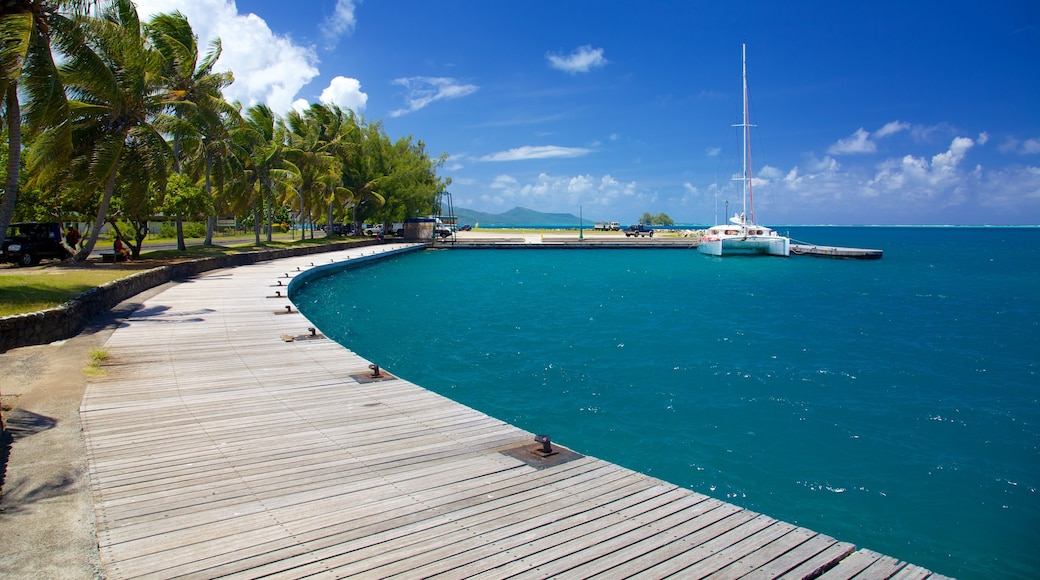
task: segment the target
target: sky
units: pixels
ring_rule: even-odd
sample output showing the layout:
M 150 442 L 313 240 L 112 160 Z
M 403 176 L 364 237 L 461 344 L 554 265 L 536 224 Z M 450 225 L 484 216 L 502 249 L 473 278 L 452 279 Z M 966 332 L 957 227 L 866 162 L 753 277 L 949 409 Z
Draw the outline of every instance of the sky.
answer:
M 746 44 L 751 140 L 752 189 L 756 221 L 767 225 L 866 224 L 1040 225 L 1040 3 L 1035 0 L 846 2 L 543 0 L 508 1 L 414 0 L 136 0 L 142 20 L 155 13 L 181 10 L 204 44 L 219 36 L 224 50 L 217 68 L 231 70 L 237 78 L 224 94 L 246 106 L 262 101 L 279 114 L 317 102 L 334 103 L 382 125 L 391 139 L 410 136 L 424 142 L 431 156 L 448 155 L 438 174 L 448 178 L 454 206 L 497 214 L 517 207 L 631 224 L 645 213 L 665 213 L 678 223 L 709 225 L 742 208 L 741 146 L 742 44 Z

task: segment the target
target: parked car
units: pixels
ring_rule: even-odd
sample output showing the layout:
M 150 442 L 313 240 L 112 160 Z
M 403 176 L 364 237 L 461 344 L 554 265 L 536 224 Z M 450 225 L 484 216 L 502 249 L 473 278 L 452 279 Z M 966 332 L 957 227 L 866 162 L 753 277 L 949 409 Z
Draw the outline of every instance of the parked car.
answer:
M 438 220 L 435 225 L 434 230 L 435 235 L 440 237 L 443 239 L 452 236 L 454 232 L 450 226 L 442 223 Z
M 646 236 L 653 237 L 654 230 L 643 224 L 636 224 L 630 226 L 624 230 L 626 237 L 635 237 Z
M 329 225 L 323 227 L 328 235 L 350 235 L 353 231 L 353 224 L 333 224 Z
M 70 257 L 70 252 L 62 242 L 62 230 L 60 224 L 51 222 L 22 222 L 10 224 L 0 250 L 0 262 L 8 262 L 15 263 L 21 266 L 29 266 L 37 264 L 42 259 L 49 258 L 64 259 Z

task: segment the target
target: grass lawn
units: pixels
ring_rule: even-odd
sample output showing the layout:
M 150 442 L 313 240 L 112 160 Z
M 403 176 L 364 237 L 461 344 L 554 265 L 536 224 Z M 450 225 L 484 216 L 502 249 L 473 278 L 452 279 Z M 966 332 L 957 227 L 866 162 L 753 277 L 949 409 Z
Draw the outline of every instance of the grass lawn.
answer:
M 324 245 L 330 242 L 349 241 L 349 238 L 320 238 L 303 240 L 282 238 L 256 246 L 251 242 L 231 241 L 225 246 L 189 245 L 184 253 L 175 249 L 149 251 L 146 243 L 139 262 L 124 263 L 81 268 L 52 263 L 30 268 L 0 268 L 0 316 L 5 316 L 33 312 L 57 306 L 90 289 L 110 281 L 130 276 L 143 268 L 160 266 L 166 263 L 266 249 L 293 247 L 305 245 Z
M 57 306 L 84 292 L 107 282 L 134 274 L 135 270 L 99 270 L 56 268 L 43 268 L 16 272 L 4 271 L 0 278 L 0 316 L 32 312 Z

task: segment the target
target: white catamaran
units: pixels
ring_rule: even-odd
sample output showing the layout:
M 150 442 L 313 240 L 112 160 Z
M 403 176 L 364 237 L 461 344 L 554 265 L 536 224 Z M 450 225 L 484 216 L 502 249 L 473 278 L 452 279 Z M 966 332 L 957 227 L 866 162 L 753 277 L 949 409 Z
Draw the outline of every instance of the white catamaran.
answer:
M 743 211 L 730 218 L 729 223 L 714 226 L 705 231 L 699 240 L 698 249 L 701 253 L 717 256 L 758 254 L 788 257 L 790 252 L 790 238 L 782 236 L 773 230 L 754 223 L 754 207 L 753 203 L 749 137 L 750 131 L 746 63 L 746 45 L 742 45 L 743 106 L 743 123 L 735 126 L 742 127 L 744 148 L 743 155 L 743 174 L 739 180 L 743 182 Z

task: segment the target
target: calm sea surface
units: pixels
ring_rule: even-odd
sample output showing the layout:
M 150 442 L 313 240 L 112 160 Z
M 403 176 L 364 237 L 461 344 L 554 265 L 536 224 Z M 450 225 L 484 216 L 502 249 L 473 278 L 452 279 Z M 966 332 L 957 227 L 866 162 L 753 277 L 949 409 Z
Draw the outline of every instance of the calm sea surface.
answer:
M 406 255 L 310 281 L 292 297 L 300 309 L 326 334 L 403 378 L 573 449 L 843 540 L 961 578 L 1038 577 L 1040 568 L 1040 228 L 822 228 L 790 228 L 791 237 L 820 244 L 884 249 L 881 261 L 846 261 L 811 258 L 711 258 L 692 250 L 428 251 Z

